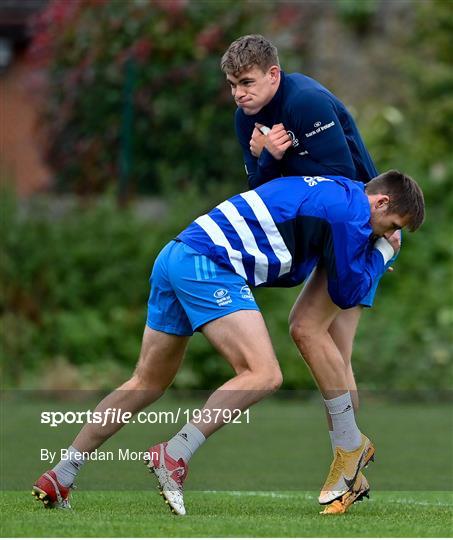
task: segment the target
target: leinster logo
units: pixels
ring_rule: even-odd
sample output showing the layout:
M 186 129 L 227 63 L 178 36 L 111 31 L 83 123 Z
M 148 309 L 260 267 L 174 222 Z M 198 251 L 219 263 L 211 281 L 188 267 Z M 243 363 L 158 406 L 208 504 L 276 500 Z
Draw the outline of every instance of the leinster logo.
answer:
M 242 298 L 245 299 L 254 300 L 254 298 L 249 286 L 247 285 L 245 285 L 241 288 L 240 293 Z
M 298 145 L 299 147 L 299 142 L 295 135 L 293 131 L 288 130 L 287 132 L 292 142 L 292 145 L 295 149 Z

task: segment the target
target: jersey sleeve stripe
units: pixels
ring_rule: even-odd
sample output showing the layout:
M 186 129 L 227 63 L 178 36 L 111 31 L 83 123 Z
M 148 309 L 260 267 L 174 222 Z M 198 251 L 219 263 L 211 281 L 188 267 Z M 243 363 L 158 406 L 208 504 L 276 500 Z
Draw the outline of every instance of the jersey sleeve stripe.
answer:
M 209 215 L 203 215 L 196 219 L 195 223 L 201 227 L 211 239 L 213 243 L 222 247 L 226 250 L 231 263 L 237 274 L 241 275 L 245 279 L 247 280 L 247 275 L 244 266 L 241 252 L 233 248 L 224 233 L 214 220 Z
M 280 267 L 279 276 L 288 273 L 291 269 L 292 261 L 292 257 L 268 209 L 259 195 L 254 191 L 249 191 L 247 192 L 241 193 L 241 196 L 248 204 L 257 218 L 275 254 L 280 261 L 281 266 Z
M 251 230 L 243 216 L 241 216 L 236 207 L 229 201 L 225 201 L 217 206 L 217 207 L 225 216 L 242 240 L 245 251 L 255 258 L 254 273 L 254 277 L 255 285 L 259 285 L 266 282 L 268 278 L 268 271 L 269 261 L 267 256 L 259 248 L 255 238 Z

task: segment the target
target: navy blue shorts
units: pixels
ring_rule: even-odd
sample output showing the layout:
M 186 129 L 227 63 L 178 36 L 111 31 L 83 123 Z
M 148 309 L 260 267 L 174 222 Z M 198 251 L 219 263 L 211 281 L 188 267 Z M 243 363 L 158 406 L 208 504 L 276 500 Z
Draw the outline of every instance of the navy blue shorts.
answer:
M 173 240 L 162 249 L 155 262 L 150 279 L 151 288 L 148 303 L 147 324 L 150 328 L 170 334 L 182 336 L 190 336 L 203 325 L 211 321 L 240 310 L 259 310 L 249 286 L 242 277 L 225 268 L 221 267 L 205 256 L 182 242 Z

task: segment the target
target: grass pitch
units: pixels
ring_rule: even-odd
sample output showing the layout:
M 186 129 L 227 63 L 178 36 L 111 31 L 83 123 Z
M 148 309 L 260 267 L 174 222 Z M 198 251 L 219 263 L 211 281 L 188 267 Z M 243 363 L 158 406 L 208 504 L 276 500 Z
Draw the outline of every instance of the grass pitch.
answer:
M 2 536 L 23 537 L 210 537 L 380 537 L 449 537 L 453 534 L 452 523 L 453 499 L 451 493 L 397 492 L 381 492 L 374 494 L 370 500 L 353 506 L 347 514 L 338 516 L 320 516 L 315 492 L 186 492 L 187 516 L 179 517 L 170 513 L 156 491 L 150 485 L 150 492 L 75 492 L 73 498 L 74 511 L 45 510 L 40 502 L 34 501 L 29 493 L 7 492 L 2 494 L 2 523 L 0 529 Z
M 31 496 L 31 486 L 38 476 L 53 465 L 40 460 L 40 449 L 44 447 L 54 450 L 67 447 L 81 426 L 71 425 L 52 428 L 39 422 L 41 410 L 77 409 L 75 403 L 44 401 L 22 394 L 6 397 L 0 405 L 0 475 L 1 481 L 0 532 L 3 537 L 373 537 L 453 537 L 453 443 L 451 432 L 453 415 L 450 403 L 390 403 L 371 396 L 361 412 L 359 424 L 377 445 L 377 460 L 365 473 L 371 485 L 371 499 L 354 505 L 346 515 L 320 517 L 317 497 L 332 458 L 322 407 L 318 400 L 268 400 L 251 409 L 251 423 L 227 426 L 208 441 L 191 461 L 185 496 L 187 516 L 180 517 L 172 515 L 158 494 L 155 481 L 142 463 L 118 460 L 86 464 L 77 481 L 79 489 L 73 492 L 72 500 L 73 511 L 47 510 Z M 167 424 L 143 425 L 133 424 L 124 428 L 102 447 L 107 450 L 122 448 L 144 450 L 152 444 L 169 438 L 180 426 Z M 167 410 L 174 406 L 200 407 L 201 400 L 167 400 L 154 405 L 154 410 Z M 94 408 L 96 403 L 87 396 L 79 406 Z

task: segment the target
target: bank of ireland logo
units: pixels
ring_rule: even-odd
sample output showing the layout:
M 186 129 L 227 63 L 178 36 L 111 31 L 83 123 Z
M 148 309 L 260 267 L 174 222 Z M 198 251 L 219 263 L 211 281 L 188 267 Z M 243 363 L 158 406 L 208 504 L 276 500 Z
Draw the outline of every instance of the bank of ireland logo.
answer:
M 254 300 L 254 298 L 249 286 L 247 285 L 245 285 L 241 288 L 240 293 L 242 298 L 245 299 Z
M 228 293 L 228 289 L 221 288 L 216 290 L 213 294 L 214 297 L 218 306 L 222 307 L 232 303 L 232 301 L 231 297 Z
M 229 292 L 225 289 L 221 288 L 219 289 L 217 289 L 213 294 L 216 299 L 221 299 L 227 295 L 228 293 Z
M 287 132 L 292 142 L 292 145 L 295 149 L 298 145 L 299 147 L 299 141 L 296 137 L 293 131 L 288 130 Z
M 323 125 L 321 121 L 318 121 L 313 124 L 314 128 L 314 129 L 306 133 L 305 134 L 305 138 L 309 138 L 318 134 L 334 126 L 335 126 L 335 122 L 333 119 L 332 121 Z

